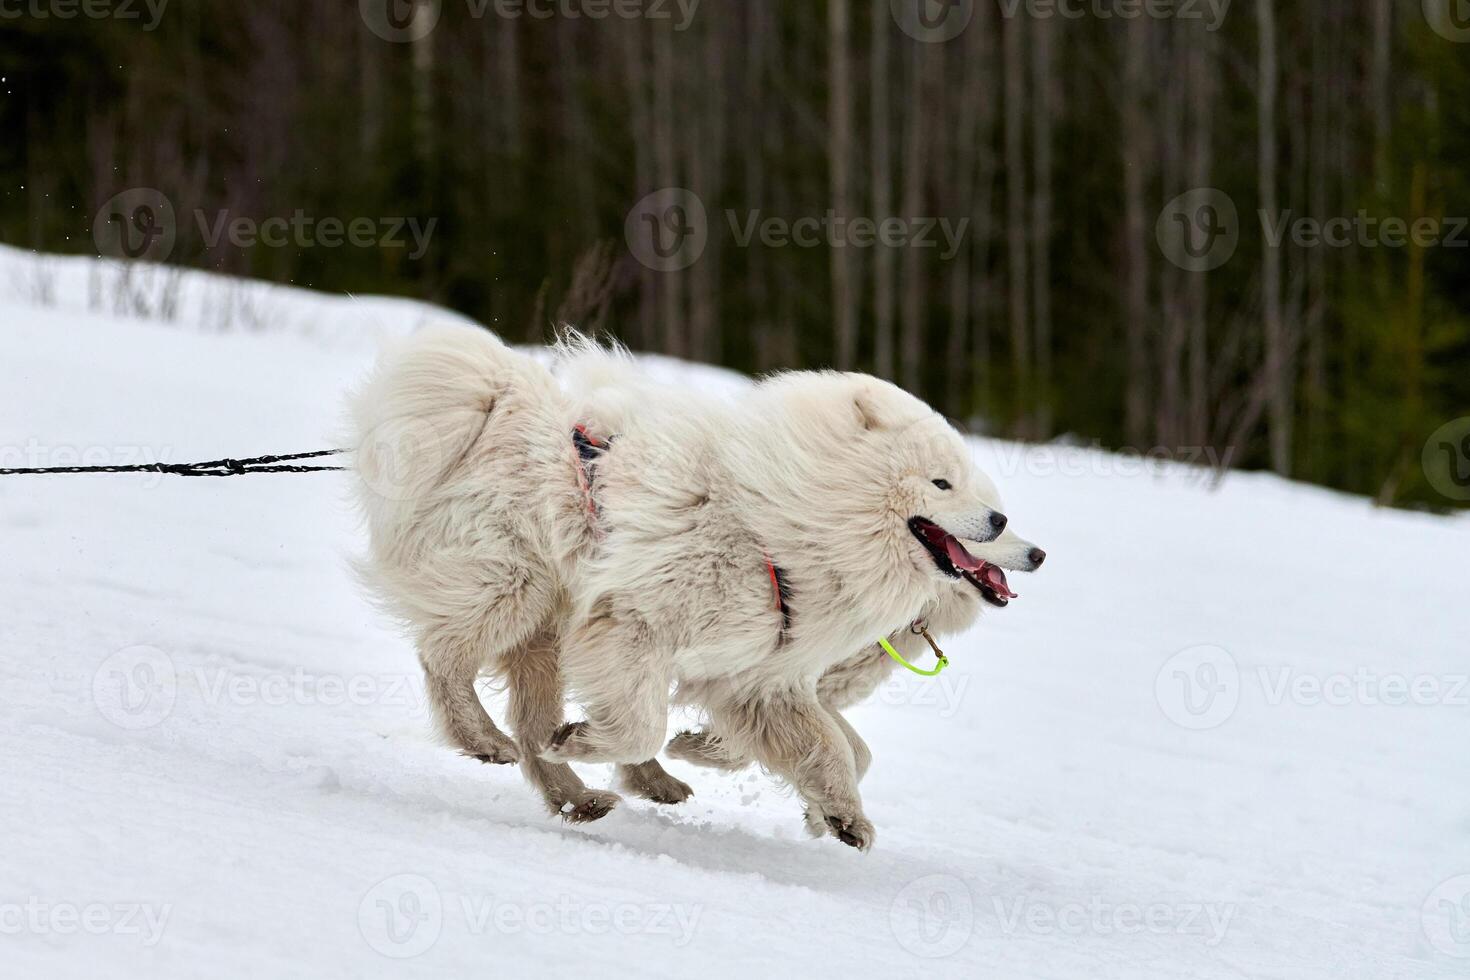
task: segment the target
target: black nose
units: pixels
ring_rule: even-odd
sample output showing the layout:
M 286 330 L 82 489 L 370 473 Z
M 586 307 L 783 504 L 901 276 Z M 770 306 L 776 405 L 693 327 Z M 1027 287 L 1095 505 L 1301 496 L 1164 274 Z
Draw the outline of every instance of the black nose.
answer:
M 1046 557 L 1045 551 L 1039 548 L 1032 548 L 1028 555 L 1030 561 L 1034 567 L 1039 567 L 1044 561 Z
M 993 512 L 989 520 L 991 525 L 998 534 L 1004 530 L 1008 522 L 1008 518 L 1003 514 L 997 512 Z

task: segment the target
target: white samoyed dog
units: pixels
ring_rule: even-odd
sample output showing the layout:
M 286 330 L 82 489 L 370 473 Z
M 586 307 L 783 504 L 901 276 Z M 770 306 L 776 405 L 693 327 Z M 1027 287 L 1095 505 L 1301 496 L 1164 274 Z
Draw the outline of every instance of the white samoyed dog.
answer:
M 671 697 L 700 706 L 710 726 L 674 739 L 670 754 L 706 765 L 736 766 L 753 759 L 788 782 L 805 803 L 808 829 L 866 850 L 876 837 L 857 790 L 870 753 L 837 710 L 869 695 L 893 665 L 874 643 L 884 635 L 910 657 L 918 654 L 911 625 L 927 623 L 941 635 L 968 627 L 984 602 L 1002 606 L 1011 596 L 1002 568 L 1033 570 L 1045 554 L 1010 533 L 993 484 L 977 469 L 961 435 L 923 402 L 887 382 L 861 374 L 798 372 L 775 375 L 730 400 L 650 381 L 626 355 L 571 337 L 560 375 L 478 328 L 454 325 L 427 328 L 387 351 L 351 405 L 358 493 L 371 541 L 361 572 L 384 604 L 406 622 L 414 638 L 436 719 L 450 743 L 487 763 L 519 763 L 552 808 L 573 820 L 597 819 L 617 803 L 616 794 L 586 788 L 568 762 L 615 762 L 622 786 L 658 802 L 679 802 L 691 791 L 653 761 L 664 741 Z M 506 683 L 513 740 L 487 715 L 474 686 L 483 673 Z M 564 724 L 564 695 L 585 709 L 585 720 Z

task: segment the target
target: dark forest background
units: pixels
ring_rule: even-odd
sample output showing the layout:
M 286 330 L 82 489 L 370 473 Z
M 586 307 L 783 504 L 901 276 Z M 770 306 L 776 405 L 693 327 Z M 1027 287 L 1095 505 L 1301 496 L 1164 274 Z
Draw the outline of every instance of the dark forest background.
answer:
M 403 248 L 211 246 L 185 216 L 169 261 L 328 290 L 408 295 L 450 305 L 516 340 L 543 339 L 559 317 L 610 332 L 633 347 L 753 370 L 834 365 L 891 376 L 974 429 L 1038 440 L 1059 435 L 1190 456 L 1193 449 L 1401 504 L 1448 504 L 1426 478 L 1420 455 L 1429 434 L 1470 407 L 1470 228 L 1452 245 L 1271 243 L 1257 214 L 1444 220 L 1470 215 L 1470 42 L 1459 0 L 1235 0 L 1217 26 L 1206 3 L 1188 3 L 1196 17 L 1103 17 L 1140 6 L 1135 0 L 1088 0 L 1075 20 L 1007 0 L 702 0 L 685 30 L 678 5 L 657 3 L 668 19 L 570 16 L 598 5 L 586 0 L 545 19 L 505 16 L 474 1 L 361 0 L 171 0 L 150 31 L 140 19 L 6 15 L 0 25 L 0 241 L 45 251 L 94 252 L 92 221 L 100 204 L 131 186 L 161 189 L 179 214 L 437 218 L 430 248 L 414 261 Z M 969 218 L 958 252 L 910 247 L 742 246 L 730 225 L 762 217 Z M 630 208 L 659 187 L 688 187 L 708 211 L 708 245 L 690 268 L 666 273 L 639 263 L 624 233 Z M 1218 269 L 1193 272 L 1172 261 L 1155 228 L 1168 202 L 1191 188 L 1219 188 L 1239 211 L 1239 247 Z M 974 9 L 967 27 L 949 41 L 919 41 L 899 24 L 920 1 L 929 16 Z M 386 41 L 368 22 L 407 25 L 407 34 L 437 15 L 435 27 L 413 41 Z

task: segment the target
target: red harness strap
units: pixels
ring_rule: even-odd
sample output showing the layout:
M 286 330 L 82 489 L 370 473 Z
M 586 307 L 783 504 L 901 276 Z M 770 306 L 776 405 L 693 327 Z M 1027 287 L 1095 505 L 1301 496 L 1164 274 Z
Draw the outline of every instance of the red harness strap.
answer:
M 763 552 L 763 557 L 772 586 L 774 609 L 780 614 L 782 622 L 782 638 L 791 627 L 792 618 L 789 604 L 790 594 L 787 582 L 781 569 L 775 565 L 769 555 Z
M 579 487 L 584 497 L 589 518 L 596 520 L 597 509 L 592 492 L 591 478 L 587 466 L 609 449 L 611 444 L 610 440 L 600 440 L 590 434 L 584 424 L 579 423 L 574 426 L 572 439 L 577 461 L 577 473 Z
M 763 556 L 772 587 L 774 606 L 775 610 L 784 614 L 784 604 L 781 593 L 781 586 L 776 568 L 768 554 Z

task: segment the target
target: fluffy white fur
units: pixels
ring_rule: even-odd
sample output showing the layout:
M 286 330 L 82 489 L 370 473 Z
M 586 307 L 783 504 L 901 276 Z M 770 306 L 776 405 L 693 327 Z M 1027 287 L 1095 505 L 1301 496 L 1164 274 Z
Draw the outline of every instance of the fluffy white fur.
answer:
M 923 616 L 941 633 L 967 626 L 980 608 L 976 589 L 945 574 L 907 527 L 910 517 L 923 516 L 963 539 L 980 558 L 987 541 L 1003 555 L 1030 551 L 1027 543 L 997 535 L 999 501 L 958 434 L 921 401 L 878 379 L 856 374 L 790 373 L 759 383 L 732 403 L 650 383 L 626 357 L 574 339 L 566 351 L 564 386 L 539 364 L 478 329 L 457 326 L 426 329 L 387 354 L 353 404 L 359 489 L 372 543 L 363 571 L 378 594 L 412 629 L 437 717 L 453 744 L 488 762 L 519 762 L 550 804 L 573 819 L 596 819 L 617 801 L 611 793 L 586 790 L 567 762 L 618 762 L 623 784 L 650 798 L 674 803 L 689 791 L 652 761 L 663 742 L 672 686 L 707 712 L 712 731 L 676 742 L 677 753 L 713 765 L 753 759 L 787 780 L 806 803 L 809 828 L 866 849 L 875 838 L 857 789 L 867 750 L 836 709 L 870 693 L 886 672 L 870 656 L 875 636 L 892 634 L 912 652 L 906 625 Z M 487 716 L 473 688 L 481 671 L 507 680 L 514 742 Z M 584 470 L 570 438 L 579 422 L 616 441 Z M 773 596 L 767 559 L 779 567 L 791 592 L 789 628 Z M 563 689 L 585 706 L 586 721 L 561 725 Z M 584 471 L 592 480 L 595 510 L 581 487 Z

